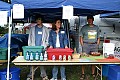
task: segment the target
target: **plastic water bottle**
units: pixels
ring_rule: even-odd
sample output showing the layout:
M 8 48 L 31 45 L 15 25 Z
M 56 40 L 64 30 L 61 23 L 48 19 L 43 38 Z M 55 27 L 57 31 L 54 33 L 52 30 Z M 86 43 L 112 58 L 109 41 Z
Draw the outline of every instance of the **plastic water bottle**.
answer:
M 30 58 L 31 62 L 33 60 L 33 56 L 31 51 Z
M 59 60 L 62 61 L 62 55 L 59 55 Z
M 38 61 L 39 59 L 39 55 L 37 51 L 36 53 L 35 60 Z
M 26 55 L 26 60 L 31 60 L 29 59 L 30 57 L 28 51 Z
M 43 54 L 41 53 L 40 57 L 40 61 L 43 61 Z
M 47 61 L 48 60 L 47 53 L 45 50 L 44 57 L 44 61 Z
M 104 43 L 107 37 L 105 31 L 103 36 L 104 38 Z
M 52 60 L 55 61 L 56 59 L 55 55 L 52 55 Z
M 104 53 L 104 58 L 107 58 L 107 53 Z
M 68 55 L 68 61 L 71 61 L 71 55 Z
M 66 55 L 63 55 L 63 61 L 66 61 Z

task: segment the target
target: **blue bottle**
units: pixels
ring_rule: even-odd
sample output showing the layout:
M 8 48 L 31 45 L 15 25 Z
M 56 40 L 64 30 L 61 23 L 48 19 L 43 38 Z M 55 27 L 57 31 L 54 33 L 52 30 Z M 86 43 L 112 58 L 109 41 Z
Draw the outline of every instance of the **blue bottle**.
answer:
M 43 61 L 43 54 L 41 53 L 40 57 L 40 61 Z
M 26 56 L 26 60 L 29 61 L 30 59 L 29 53 L 27 52 Z
M 36 52 L 35 59 L 37 62 L 39 60 L 39 56 L 38 52 Z
M 32 61 L 33 60 L 33 56 L 31 51 L 30 56 L 30 61 Z

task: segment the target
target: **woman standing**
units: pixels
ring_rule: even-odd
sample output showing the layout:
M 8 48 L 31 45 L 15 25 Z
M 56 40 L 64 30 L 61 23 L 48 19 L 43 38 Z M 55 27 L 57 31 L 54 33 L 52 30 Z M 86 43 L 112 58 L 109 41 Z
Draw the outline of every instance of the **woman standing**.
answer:
M 50 48 L 68 48 L 67 45 L 68 45 L 68 41 L 67 36 L 64 30 L 62 29 L 61 24 L 61 20 L 57 18 L 56 18 L 54 22 L 54 26 L 53 24 L 52 29 L 50 32 L 49 37 L 49 42 Z M 52 79 L 49 80 L 57 80 L 58 68 L 58 66 L 54 66 L 53 70 L 52 71 L 52 75 L 53 75 Z M 61 78 L 61 80 L 66 80 L 65 71 L 65 67 L 64 66 L 60 66 Z

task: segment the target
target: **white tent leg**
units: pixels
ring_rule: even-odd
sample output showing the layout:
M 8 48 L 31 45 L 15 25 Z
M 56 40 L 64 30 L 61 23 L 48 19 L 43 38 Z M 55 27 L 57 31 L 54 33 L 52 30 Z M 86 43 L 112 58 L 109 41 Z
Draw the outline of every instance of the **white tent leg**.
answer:
M 12 21 L 12 8 L 11 10 L 11 16 L 9 18 L 9 28 L 8 41 L 8 59 L 7 72 L 7 80 L 9 80 L 9 67 L 10 55 L 10 50 L 11 38 L 11 33 L 12 25 L 11 27 Z

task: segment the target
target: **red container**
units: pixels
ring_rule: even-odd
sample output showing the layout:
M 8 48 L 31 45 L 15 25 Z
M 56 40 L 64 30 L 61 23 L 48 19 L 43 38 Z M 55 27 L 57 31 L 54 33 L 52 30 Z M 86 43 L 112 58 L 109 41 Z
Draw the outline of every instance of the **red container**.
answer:
M 109 39 L 105 39 L 104 42 L 106 43 L 110 43 L 110 40 Z
M 56 60 L 59 60 L 59 55 L 62 55 L 63 58 L 63 55 L 66 55 L 66 59 L 68 60 L 68 55 L 69 55 L 73 56 L 72 55 L 73 50 L 69 48 L 64 48 L 66 49 L 60 48 L 55 48 L 57 49 L 49 48 L 47 50 L 48 56 L 48 60 L 52 60 L 52 56 L 55 55 Z

